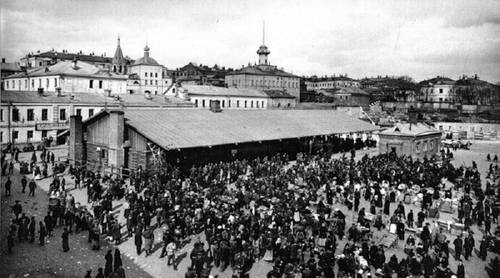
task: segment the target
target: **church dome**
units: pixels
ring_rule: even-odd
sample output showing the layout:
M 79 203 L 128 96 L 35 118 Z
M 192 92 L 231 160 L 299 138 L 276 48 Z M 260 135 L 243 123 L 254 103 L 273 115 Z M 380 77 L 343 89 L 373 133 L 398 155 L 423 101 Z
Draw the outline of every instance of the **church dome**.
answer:
M 266 45 L 261 45 L 258 50 L 257 53 L 257 54 L 261 55 L 259 54 L 270 54 L 270 52 Z
M 154 59 L 148 56 L 147 56 L 140 58 L 136 60 L 135 59 L 134 65 L 154 65 L 159 66 L 159 63 Z

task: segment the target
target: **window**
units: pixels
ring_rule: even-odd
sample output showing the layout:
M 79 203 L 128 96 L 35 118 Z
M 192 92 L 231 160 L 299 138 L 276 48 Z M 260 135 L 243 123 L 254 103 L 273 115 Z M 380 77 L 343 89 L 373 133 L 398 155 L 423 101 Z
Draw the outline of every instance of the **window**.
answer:
M 420 151 L 420 142 L 417 142 L 416 145 L 416 153 L 419 153 Z
M 99 80 L 99 89 L 102 89 L 103 87 L 103 81 L 101 80 Z
M 222 100 L 222 108 L 226 107 L 225 106 L 225 100 Z
M 205 107 L 205 100 L 202 100 L 202 107 Z
M 41 88 L 42 86 L 42 80 L 40 79 L 38 79 L 38 88 Z
M 27 121 L 34 121 L 34 109 L 27 109 Z
M 66 121 L 66 109 L 62 108 L 61 110 L 60 108 L 59 119 L 61 121 Z
M 439 93 L 443 93 L 443 89 L 441 87 L 439 90 Z
M 261 101 L 261 108 L 264 108 L 264 101 Z
M 34 79 L 32 79 L 31 82 L 31 87 L 33 90 L 35 86 L 34 82 Z
M 3 116 L 3 109 L 0 109 L 0 121 L 4 122 L 2 121 L 4 121 Z
M 77 116 L 81 116 L 82 109 L 76 109 L 76 114 Z
M 150 77 L 153 77 L 153 72 L 151 72 L 150 75 Z
M 15 129 L 12 133 L 12 139 L 14 140 L 18 139 L 18 133 L 20 133 L 16 130 Z
M 89 80 L 89 88 L 93 88 L 93 80 Z
M 47 121 L 48 119 L 48 109 L 42 109 L 42 121 Z
M 89 117 L 92 117 L 94 113 L 94 109 L 89 109 L 89 113 L 88 111 Z
M 245 99 L 244 104 L 244 108 L 247 108 L 247 101 Z
M 12 112 L 12 121 L 17 122 L 20 120 L 19 117 L 19 110 L 17 109 L 13 109 Z
M 228 107 L 231 107 L 231 100 L 228 100 Z
M 57 78 L 54 78 L 54 87 L 55 87 L 59 86 L 57 84 Z
M 4 132 L 0 131 L 0 142 L 3 142 L 3 133 Z
M 49 80 L 47 77 L 46 82 L 46 88 L 50 87 L 49 86 Z
M 148 77 L 148 74 L 149 73 L 145 72 L 145 77 Z
M 157 87 L 158 83 L 158 80 L 155 80 L 155 84 Z
M 27 137 L 28 139 L 32 139 L 33 137 L 33 130 L 28 130 L 27 133 Z
M 236 103 L 236 107 L 239 108 L 239 100 L 237 100 Z
M 155 73 L 155 78 L 157 78 L 158 77 L 158 73 Z
M 195 99 L 195 107 L 198 107 L 198 99 Z
M 433 141 L 429 141 L 429 150 L 433 150 L 434 148 Z
M 260 102 L 256 101 L 256 108 L 259 108 L 259 103 Z
M 43 138 L 47 138 L 47 130 L 42 130 L 41 137 Z
M 28 80 L 24 80 L 24 87 L 27 91 L 28 87 Z

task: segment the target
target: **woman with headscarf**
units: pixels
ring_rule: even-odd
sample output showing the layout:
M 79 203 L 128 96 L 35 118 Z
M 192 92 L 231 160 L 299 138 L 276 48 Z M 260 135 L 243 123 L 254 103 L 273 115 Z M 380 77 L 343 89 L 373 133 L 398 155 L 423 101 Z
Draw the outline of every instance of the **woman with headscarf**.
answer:
M 104 275 L 108 278 L 113 271 L 113 258 L 112 251 L 110 250 L 108 250 L 105 256 L 105 262 Z

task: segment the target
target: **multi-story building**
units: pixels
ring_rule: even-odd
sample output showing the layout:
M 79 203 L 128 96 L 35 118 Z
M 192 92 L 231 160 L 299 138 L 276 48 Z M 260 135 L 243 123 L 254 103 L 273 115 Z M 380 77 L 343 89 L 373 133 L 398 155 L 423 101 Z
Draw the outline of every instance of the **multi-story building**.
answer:
M 145 94 L 149 94 L 156 95 L 165 93 L 172 83 L 172 79 L 164 74 L 164 67 L 151 57 L 150 56 L 150 48 L 146 45 L 144 49 L 144 56 L 141 58 L 134 61 L 134 63 L 129 66 L 129 77 L 127 89 L 128 93 L 132 94 L 137 92 Z
M 425 80 L 419 83 L 420 87 L 420 97 L 419 97 L 421 101 L 430 102 L 456 102 L 454 91 L 455 81 L 449 78 L 445 77 L 438 76 L 429 80 Z
M 19 64 L 17 63 L 12 63 L 6 62 L 6 58 L 2 58 L 0 69 L 1 76 L 0 77 L 1 85 L 1 89 L 4 89 L 4 79 L 8 76 L 18 73 L 23 71 Z
M 93 116 L 103 109 L 124 107 L 129 108 L 155 108 L 162 109 L 174 107 L 183 107 L 190 108 L 194 106 L 190 103 L 174 97 L 131 95 L 117 95 L 110 97 L 104 94 L 81 92 L 69 93 L 38 91 L 7 91 L 1 90 L 0 124 L 0 138 L 2 144 L 12 142 L 19 146 L 29 143 L 37 144 L 45 138 L 52 138 L 53 142 L 64 143 L 63 137 L 69 126 L 69 117 L 73 115 L 81 116 L 83 120 Z
M 225 82 L 227 87 L 244 88 L 251 88 L 261 90 L 282 90 L 295 97 L 297 101 L 300 99 L 300 78 L 293 74 L 287 72 L 282 69 L 278 69 L 278 67 L 269 63 L 268 56 L 271 53 L 264 43 L 259 48 L 257 52 L 259 56 L 259 63 L 255 65 L 249 65 L 247 66 L 229 73 L 225 77 Z
M 329 89 L 344 88 L 353 87 L 360 88 L 360 82 L 351 78 L 346 75 L 342 75 L 336 76 L 334 75 L 330 77 L 320 77 L 314 76 L 305 79 L 306 91 L 315 91 L 323 89 Z
M 101 93 L 122 94 L 126 94 L 127 76 L 113 73 L 109 69 L 105 69 L 90 63 L 79 61 L 76 59 L 72 61 L 61 61 L 56 64 L 30 69 L 25 72 L 18 73 L 5 78 L 5 91 L 38 91 L 40 90 L 54 92 L 58 90 L 67 93 L 79 92 L 80 93 Z
M 175 82 L 185 84 L 202 85 L 225 86 L 225 75 L 234 70 L 231 68 L 219 67 L 217 64 L 212 67 L 205 65 L 199 65 L 191 62 L 186 65 L 171 72 L 171 76 Z
M 85 54 L 81 51 L 75 53 L 71 53 L 66 50 L 58 51 L 52 49 L 52 50 L 44 52 L 37 51 L 36 53 L 30 53 L 20 59 L 20 66 L 29 69 L 33 68 L 44 67 L 52 65 L 62 61 L 72 61 L 75 59 L 104 68 L 110 68 L 113 61 L 113 57 L 108 57 L 104 54 L 98 55 L 93 54 L 95 53 Z
M 173 96 L 190 101 L 196 107 L 210 109 L 210 101 L 218 101 L 221 109 L 248 109 L 252 110 L 259 109 L 284 108 L 292 108 L 296 106 L 296 101 L 294 97 L 280 90 L 276 91 L 268 90 L 264 91 L 250 88 L 227 88 L 215 86 L 182 84 L 173 86 L 169 90 L 166 95 Z
M 500 103 L 500 85 L 495 85 L 490 83 L 479 79 L 477 74 L 472 77 L 466 76 L 462 76 L 455 84 L 455 98 L 457 102 L 463 105 L 494 105 Z

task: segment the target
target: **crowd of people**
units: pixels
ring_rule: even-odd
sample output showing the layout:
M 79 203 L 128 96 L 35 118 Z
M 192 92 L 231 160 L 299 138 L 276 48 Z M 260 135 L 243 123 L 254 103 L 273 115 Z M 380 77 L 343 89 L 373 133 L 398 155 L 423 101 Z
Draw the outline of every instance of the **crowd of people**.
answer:
M 106 237 L 118 244 L 123 240 L 120 223 L 112 213 L 112 201 L 124 198 L 125 237 L 133 238 L 138 255 L 150 256 L 153 252 L 154 232 L 161 229 L 163 246 L 160 257 L 166 256 L 166 263 L 176 270 L 179 263 L 187 254 L 178 252 L 191 240 L 195 241 L 194 248 L 190 253 L 191 265 L 184 277 L 208 277 L 213 266 L 223 271 L 230 266 L 239 277 L 245 277 L 255 261 L 264 260 L 274 265 L 266 277 L 348 277 L 365 276 L 375 269 L 375 275 L 384 277 L 418 275 L 426 277 L 464 277 L 465 273 L 462 257 L 467 260 L 473 255 L 472 248 L 479 246 L 479 257 L 484 260 L 488 251 L 488 237 L 492 223 L 498 224 L 499 209 L 494 204 L 498 197 L 499 166 L 490 166 L 486 191 L 482 187 L 477 165 L 454 167 L 451 162 L 452 157 L 449 150 L 440 159 L 432 158 L 415 159 L 390 153 L 355 159 L 356 151 L 336 159 L 328 152 L 313 155 L 299 154 L 293 162 L 286 154 L 248 160 L 212 163 L 183 170 L 165 163 L 154 172 L 139 170 L 132 172 L 128 180 L 101 175 L 85 169 L 70 167 L 69 172 L 74 178 L 74 188 L 86 187 L 91 211 L 76 203 L 71 194 L 66 194 L 64 177 L 53 176 L 50 193 L 58 202 L 40 224 L 40 245 L 43 233 L 50 236 L 55 226 L 64 226 L 63 249 L 68 249 L 68 236 L 74 228 L 75 232 L 87 230 L 92 249 L 99 250 L 101 238 Z M 457 208 L 458 224 L 463 224 L 463 229 L 453 241 L 454 250 L 453 257 L 459 263 L 456 269 L 450 269 L 450 240 L 447 232 L 432 219 L 433 213 L 439 206 L 440 200 L 453 198 L 458 200 Z M 389 247 L 376 240 L 376 235 L 388 231 L 396 236 L 395 243 L 404 245 L 404 256 L 385 257 Z M 31 240 L 31 221 L 17 210 L 13 226 L 24 227 L 21 238 L 25 239 L 26 229 Z M 98 271 L 97 277 L 109 277 L 116 272 L 109 264 L 112 260 L 111 251 L 106 255 L 106 267 Z M 471 225 L 484 226 L 484 237 L 477 245 Z M 342 247 L 339 241 L 347 241 Z

